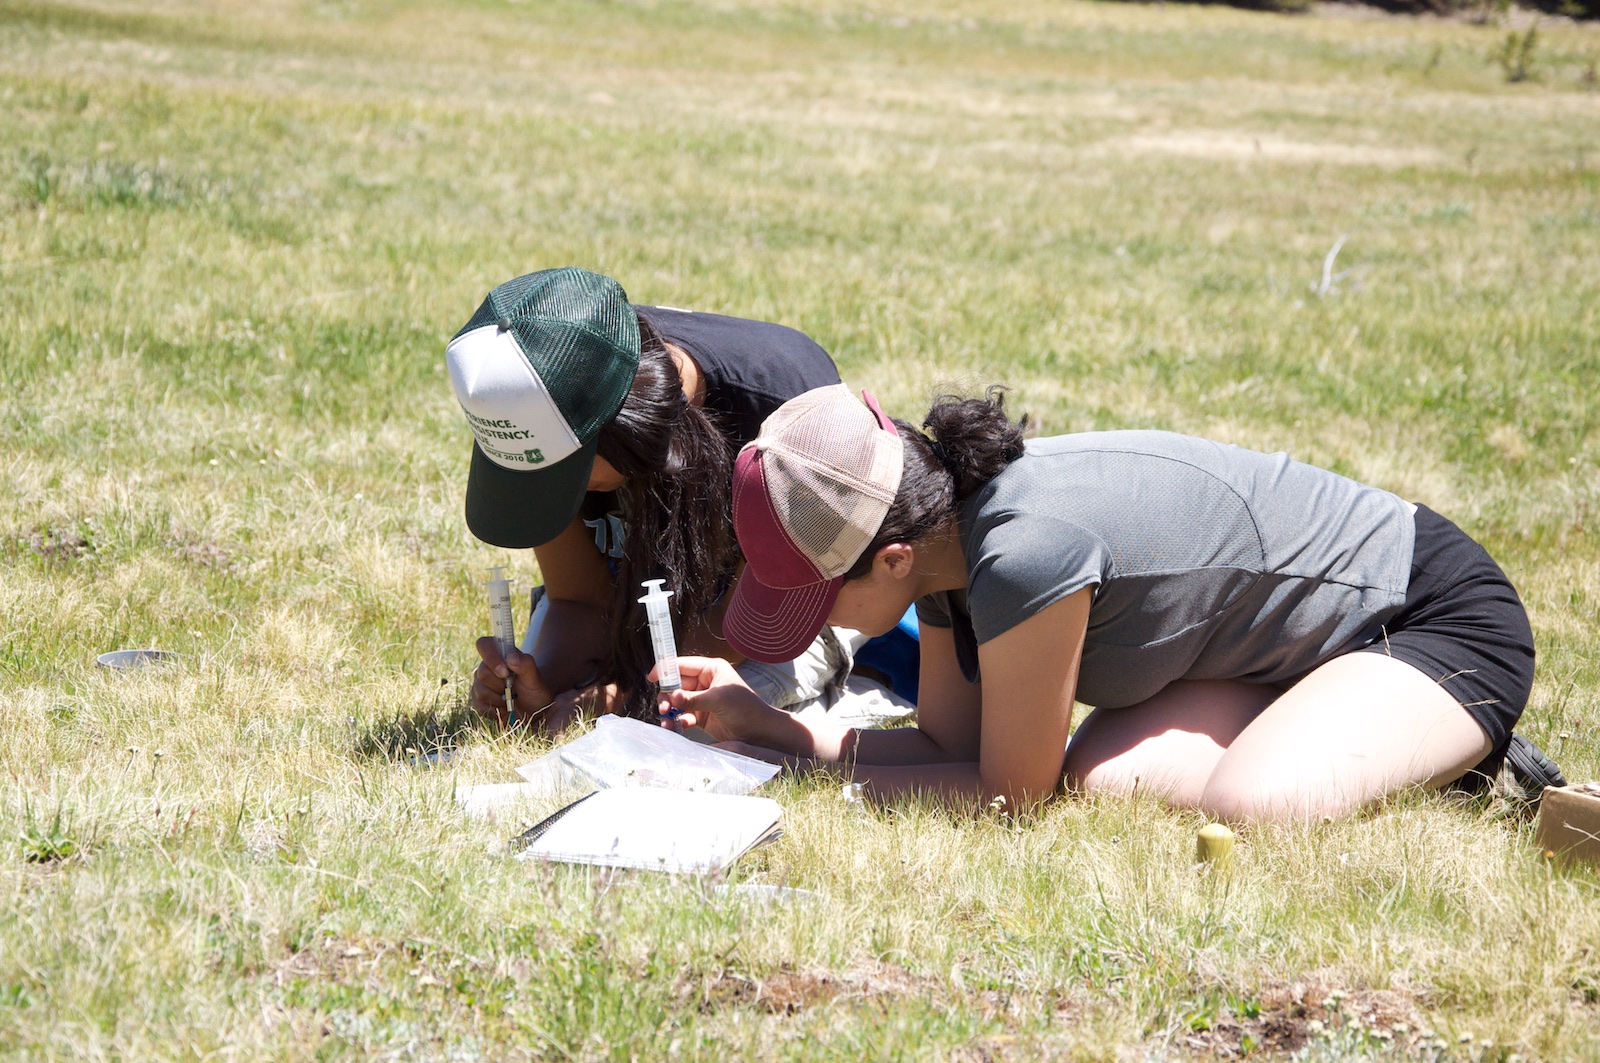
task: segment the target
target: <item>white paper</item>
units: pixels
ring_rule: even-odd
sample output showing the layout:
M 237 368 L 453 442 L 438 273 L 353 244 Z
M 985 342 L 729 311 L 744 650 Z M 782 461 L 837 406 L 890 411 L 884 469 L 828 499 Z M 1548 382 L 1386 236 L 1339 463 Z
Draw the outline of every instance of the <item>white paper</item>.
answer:
M 675 872 L 712 872 L 727 866 L 751 846 L 776 835 L 782 808 L 770 798 L 672 790 L 623 788 L 600 790 L 569 807 L 519 853 L 518 858 Z

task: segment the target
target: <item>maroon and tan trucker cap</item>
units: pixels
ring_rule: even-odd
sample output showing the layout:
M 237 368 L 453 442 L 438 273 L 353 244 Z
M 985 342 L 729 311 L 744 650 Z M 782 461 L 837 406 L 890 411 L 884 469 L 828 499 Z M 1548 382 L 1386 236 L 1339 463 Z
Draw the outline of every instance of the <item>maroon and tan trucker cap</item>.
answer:
M 898 491 L 903 467 L 903 445 L 895 427 L 871 394 L 863 391 L 864 405 L 841 383 L 808 391 L 786 402 L 763 422 L 759 436 L 739 451 L 733 476 L 733 516 L 736 535 L 748 564 L 735 587 L 724 621 L 724 637 L 741 654 L 761 662 L 778 663 L 794 660 L 823 628 L 846 574 L 876 535 Z

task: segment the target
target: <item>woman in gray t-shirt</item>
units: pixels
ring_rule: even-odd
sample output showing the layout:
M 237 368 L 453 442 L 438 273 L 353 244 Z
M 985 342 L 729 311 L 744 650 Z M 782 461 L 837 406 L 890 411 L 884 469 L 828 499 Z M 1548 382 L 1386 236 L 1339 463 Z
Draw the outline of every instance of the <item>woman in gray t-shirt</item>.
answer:
M 999 398 L 941 401 L 925 421 L 932 439 L 833 385 L 785 402 L 738 457 L 734 480 L 734 525 L 748 563 L 725 617 L 724 636 L 750 658 L 782 660 L 826 622 L 881 633 L 915 601 L 922 628 L 921 696 L 916 729 L 863 732 L 775 713 L 715 660 L 683 661 L 684 690 L 664 702 L 720 737 L 807 758 L 853 761 L 855 777 L 879 793 L 935 789 L 971 799 L 1032 803 L 1067 785 L 1084 791 L 1148 791 L 1231 820 L 1342 814 L 1409 785 L 1437 785 L 1498 768 L 1532 683 L 1532 634 L 1514 590 L 1487 554 L 1446 520 L 1389 493 L 1286 458 L 1163 432 L 1090 433 L 1030 441 L 1005 416 Z M 1095 707 L 1068 741 L 1075 699 Z

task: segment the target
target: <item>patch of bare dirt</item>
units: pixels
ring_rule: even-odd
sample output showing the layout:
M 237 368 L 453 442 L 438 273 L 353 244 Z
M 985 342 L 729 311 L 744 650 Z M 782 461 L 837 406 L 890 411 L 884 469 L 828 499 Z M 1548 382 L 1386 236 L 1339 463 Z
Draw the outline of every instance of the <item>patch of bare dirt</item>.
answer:
M 1433 1037 L 1417 1004 L 1422 993 L 1397 989 L 1346 989 L 1319 978 L 1290 982 L 1271 983 L 1258 996 L 1254 1016 L 1226 1014 L 1204 1029 L 1190 1029 L 1175 1040 L 1181 1046 L 1209 1058 L 1233 1059 L 1260 1054 L 1270 1056 L 1297 1052 L 1309 1043 L 1337 1032 L 1367 1043 L 1373 1051 L 1411 1050 Z
M 86 537 L 73 529 L 61 528 L 45 528 L 30 532 L 26 537 L 29 547 L 38 555 L 53 564 L 65 564 L 82 559 L 92 551 L 91 543 Z
M 881 963 L 862 964 L 842 973 L 819 968 L 796 970 L 784 968 L 762 978 L 727 969 L 715 971 L 705 978 L 700 993 L 701 1010 L 712 1010 L 732 1006 L 754 1006 L 776 1014 L 791 1015 L 841 998 L 867 1000 L 876 997 L 901 997 L 916 994 L 925 996 L 944 987 L 932 979 L 920 978 L 900 968 Z
M 394 948 L 382 942 L 362 942 L 336 937 L 317 937 L 274 966 L 272 980 L 279 988 L 293 981 L 319 981 L 356 982 L 375 973 Z
M 191 565 L 220 572 L 235 572 L 239 567 L 232 552 L 220 544 L 209 540 L 191 540 L 174 538 L 171 542 L 172 551 L 177 558 Z
M 1190 1014 L 1166 1040 L 1167 1049 L 1180 1058 L 1230 1059 L 1272 1059 L 1293 1055 L 1315 1042 L 1334 1040 L 1368 1054 L 1384 1055 L 1442 1048 L 1422 1013 L 1428 990 L 1421 988 L 1375 989 L 1343 985 L 1333 976 L 1313 975 L 1299 980 L 1270 982 L 1253 997 L 1210 1015 Z M 1089 1002 L 1071 996 L 1054 999 L 1054 1032 L 1025 1033 L 1019 1024 L 1023 1015 L 1038 1016 L 1041 1001 L 1036 993 L 963 989 L 937 977 L 920 976 L 889 964 L 868 961 L 842 973 L 821 968 L 783 969 L 760 977 L 724 967 L 680 986 L 680 999 L 696 1003 L 702 1012 L 747 1007 L 786 1017 L 831 1004 L 915 998 L 936 1007 L 959 999 L 1000 1024 L 1001 1030 L 961 1046 L 951 1058 L 966 1063 L 985 1063 L 1036 1058 L 1052 1038 L 1065 1035 L 1080 1021 Z

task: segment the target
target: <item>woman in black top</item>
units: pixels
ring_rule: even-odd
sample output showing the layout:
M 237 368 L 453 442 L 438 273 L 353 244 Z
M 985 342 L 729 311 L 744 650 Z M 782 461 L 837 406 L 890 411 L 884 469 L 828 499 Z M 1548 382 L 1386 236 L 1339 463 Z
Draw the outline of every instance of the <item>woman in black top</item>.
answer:
M 840 380 L 828 352 L 802 333 L 780 325 L 654 306 L 631 306 L 616 281 L 570 267 L 531 274 L 498 286 L 446 351 L 454 387 L 476 437 L 466 503 L 469 527 L 479 538 L 498 546 L 533 549 L 544 579 L 547 607 L 533 641 L 503 661 L 493 638 L 480 639 L 473 703 L 485 716 L 505 717 L 504 682 L 512 676 L 519 717 L 555 729 L 570 721 L 581 697 L 600 708 L 644 710 L 645 675 L 653 662 L 636 599 L 645 578 L 665 578 L 673 593 L 682 651 L 740 660 L 716 635 L 718 604 L 737 564 L 728 490 L 732 453 L 757 434 L 762 419 L 790 397 Z

